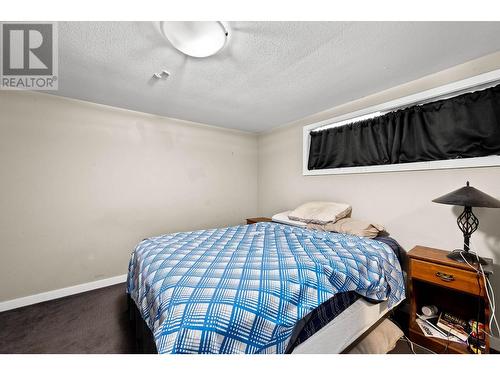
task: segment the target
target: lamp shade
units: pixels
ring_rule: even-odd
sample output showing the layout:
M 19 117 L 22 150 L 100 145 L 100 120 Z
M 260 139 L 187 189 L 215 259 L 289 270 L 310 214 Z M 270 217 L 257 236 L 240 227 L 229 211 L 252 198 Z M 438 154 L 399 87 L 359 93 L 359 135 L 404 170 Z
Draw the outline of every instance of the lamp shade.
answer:
M 500 208 L 500 201 L 493 197 L 469 185 L 468 180 L 466 186 L 465 186 L 447 194 L 433 200 L 433 202 L 437 203 L 460 206 L 475 207 Z

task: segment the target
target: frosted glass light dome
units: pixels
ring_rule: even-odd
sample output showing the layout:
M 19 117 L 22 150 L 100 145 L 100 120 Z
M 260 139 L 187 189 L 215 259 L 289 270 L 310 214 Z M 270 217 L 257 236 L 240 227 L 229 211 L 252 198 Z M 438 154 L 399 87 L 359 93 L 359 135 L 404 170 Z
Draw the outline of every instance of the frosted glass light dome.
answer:
M 226 43 L 229 35 L 227 25 L 219 21 L 163 21 L 160 25 L 165 36 L 174 47 L 183 53 L 190 56 L 200 58 L 214 55 L 222 49 Z

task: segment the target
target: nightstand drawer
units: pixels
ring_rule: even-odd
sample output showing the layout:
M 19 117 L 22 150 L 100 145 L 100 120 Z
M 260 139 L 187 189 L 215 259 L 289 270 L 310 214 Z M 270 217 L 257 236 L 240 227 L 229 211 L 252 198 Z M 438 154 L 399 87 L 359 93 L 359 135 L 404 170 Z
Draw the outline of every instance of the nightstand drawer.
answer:
M 463 270 L 438 264 L 413 259 L 411 260 L 410 269 L 412 278 L 418 279 L 435 284 L 473 294 L 485 294 L 482 286 L 483 282 L 479 279 L 479 284 L 476 273 Z M 481 284 L 481 291 L 479 286 Z

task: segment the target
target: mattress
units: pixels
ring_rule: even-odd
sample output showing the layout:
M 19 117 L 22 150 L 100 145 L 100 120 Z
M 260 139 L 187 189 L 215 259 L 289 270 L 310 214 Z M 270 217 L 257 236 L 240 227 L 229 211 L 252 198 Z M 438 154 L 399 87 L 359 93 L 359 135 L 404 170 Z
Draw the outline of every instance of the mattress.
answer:
M 273 223 L 259 223 L 252 225 L 170 234 L 146 239 L 139 244 L 133 253 L 129 267 L 128 292 L 138 308 L 140 314 L 153 333 L 158 353 L 284 353 L 297 321 L 338 293 L 353 291 L 362 296 L 379 301 L 388 299 L 391 307 L 404 295 L 404 284 L 398 260 L 390 248 L 384 243 L 358 237 L 326 232 L 319 232 Z
M 360 298 L 341 313 L 333 320 L 293 350 L 293 354 L 339 354 L 364 333 L 392 309 L 401 303 L 402 299 L 389 309 L 388 305 L 386 300 L 380 303 L 372 303 L 362 298 Z

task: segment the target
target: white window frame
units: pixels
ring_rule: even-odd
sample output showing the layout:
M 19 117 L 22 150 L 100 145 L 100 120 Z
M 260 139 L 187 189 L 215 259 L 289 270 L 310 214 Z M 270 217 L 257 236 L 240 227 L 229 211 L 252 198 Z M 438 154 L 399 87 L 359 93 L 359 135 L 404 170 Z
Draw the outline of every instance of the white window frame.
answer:
M 374 106 L 369 107 L 350 113 L 339 116 L 323 121 L 304 126 L 303 129 L 303 175 L 321 175 L 367 173 L 445 169 L 500 166 L 500 156 L 493 156 L 446 160 L 385 165 L 350 167 L 335 168 L 312 170 L 308 170 L 307 166 L 308 164 L 310 141 L 310 132 L 321 127 L 331 127 L 340 126 L 346 123 L 346 121 L 377 112 L 382 113 L 392 111 L 396 109 L 429 101 L 441 99 L 445 97 L 452 97 L 465 92 L 492 86 L 500 80 L 500 69 L 441 86 Z

